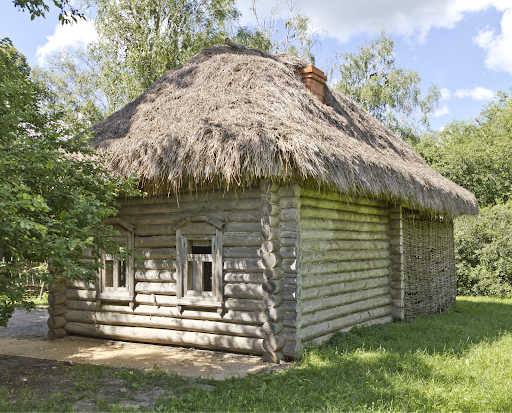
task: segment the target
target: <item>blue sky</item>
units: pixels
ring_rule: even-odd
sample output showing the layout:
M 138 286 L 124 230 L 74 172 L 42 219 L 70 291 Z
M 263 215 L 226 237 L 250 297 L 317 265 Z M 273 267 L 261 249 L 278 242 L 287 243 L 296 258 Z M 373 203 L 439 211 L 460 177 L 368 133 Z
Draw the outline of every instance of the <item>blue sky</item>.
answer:
M 494 93 L 500 90 L 507 91 L 512 87 L 512 0 L 358 0 L 320 0 L 306 2 L 295 1 L 301 12 L 311 17 L 316 27 L 323 29 L 319 48 L 314 51 L 317 66 L 323 69 L 327 67 L 327 61 L 336 54 L 355 50 L 367 40 L 377 36 L 381 26 L 386 27 L 395 40 L 396 66 L 415 69 L 421 74 L 423 91 L 434 82 L 443 89 L 445 99 L 441 100 L 437 116 L 432 119 L 431 124 L 436 131 L 454 118 L 465 119 L 476 117 L 486 103 L 490 101 Z M 96 38 L 92 22 L 81 22 L 71 27 L 58 25 L 58 12 L 54 9 L 45 17 L 31 21 L 28 13 L 21 12 L 14 8 L 10 0 L 4 0 L 0 6 L 0 38 L 9 37 L 16 48 L 26 56 L 31 65 L 44 64 L 44 57 L 61 47 L 79 47 Z M 251 0 L 237 0 L 237 5 L 243 15 L 241 23 L 245 25 L 254 25 L 255 21 L 250 10 Z M 256 4 L 259 16 L 268 16 L 276 0 L 258 0 Z M 280 16 L 286 17 L 288 9 L 284 0 Z

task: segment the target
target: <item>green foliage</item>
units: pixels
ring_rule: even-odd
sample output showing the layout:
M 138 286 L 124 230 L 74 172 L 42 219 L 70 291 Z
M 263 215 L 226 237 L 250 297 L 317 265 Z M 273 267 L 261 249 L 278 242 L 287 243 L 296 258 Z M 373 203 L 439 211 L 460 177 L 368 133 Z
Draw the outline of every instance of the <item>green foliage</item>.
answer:
M 460 217 L 455 223 L 455 240 L 458 280 L 458 293 L 465 295 L 485 295 L 501 297 L 511 297 L 512 291 L 512 200 L 504 204 L 499 204 L 482 208 L 478 216 L 470 216 Z
M 75 8 L 70 0 L 52 0 L 54 6 L 60 9 L 59 19 L 62 24 L 66 24 L 76 22 L 78 17 L 84 19 L 83 15 L 79 10 Z M 45 12 L 49 12 L 49 6 L 42 0 L 13 0 L 14 6 L 19 8 L 23 11 L 27 10 L 31 16 L 31 20 L 33 20 L 37 17 L 45 17 Z
M 511 198 L 512 190 L 512 96 L 506 93 L 499 92 L 495 100 L 488 104 L 475 120 L 465 121 L 456 120 L 448 124 L 444 130 L 435 135 L 423 139 L 415 148 L 424 158 L 428 164 L 445 176 L 463 187 L 473 192 L 482 206 L 491 205 L 498 200 L 506 201 Z
M 418 141 L 418 136 L 424 130 L 430 129 L 429 120 L 437 106 L 440 98 L 440 88 L 436 85 L 431 85 L 426 96 L 421 97 L 421 76 L 412 69 L 396 68 L 393 52 L 394 42 L 384 29 L 381 36 L 359 47 L 358 53 L 349 52 L 342 55 L 336 54 L 329 78 L 336 79 L 334 87 L 361 105 L 392 131 L 407 141 L 414 143 Z
M 51 283 L 47 269 L 40 263 L 47 263 L 60 269 L 65 277 L 93 280 L 99 264 L 80 262 L 82 248 L 93 248 L 97 257 L 100 249 L 113 252 L 117 247 L 109 238 L 113 229 L 103 223 L 105 219 L 116 213 L 115 199 L 122 192 L 132 195 L 138 194 L 133 188 L 133 180 L 126 181 L 114 176 L 97 161 L 91 160 L 96 154 L 87 147 L 87 138 L 64 128 L 61 114 L 43 110 L 51 95 L 31 80 L 29 67 L 24 57 L 12 45 L 9 39 L 2 39 L 0 44 L 0 151 L 3 155 L 0 159 L 0 249 L 4 259 L 0 264 L 0 326 L 5 324 L 17 305 L 30 309 L 33 303 L 24 299 L 23 288 L 18 282 L 20 275 L 35 274 L 42 282 Z

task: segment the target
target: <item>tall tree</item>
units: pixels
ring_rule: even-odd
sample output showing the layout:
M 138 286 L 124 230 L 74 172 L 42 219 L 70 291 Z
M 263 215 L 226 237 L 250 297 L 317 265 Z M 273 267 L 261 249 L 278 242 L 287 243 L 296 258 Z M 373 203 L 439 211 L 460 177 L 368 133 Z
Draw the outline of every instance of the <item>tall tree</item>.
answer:
M 367 42 L 359 48 L 358 54 L 351 52 L 336 56 L 330 71 L 330 76 L 334 80 L 334 87 L 360 104 L 392 131 L 411 143 L 417 143 L 421 133 L 429 128 L 429 119 L 437 107 L 440 97 L 440 88 L 436 85 L 431 85 L 423 98 L 421 94 L 421 77 L 415 70 L 396 67 L 395 60 L 393 53 L 394 43 L 390 35 L 383 29 L 379 38 Z
M 107 218 L 116 213 L 115 204 L 116 197 L 121 193 L 136 195 L 132 181 L 115 177 L 92 157 L 99 157 L 87 147 L 87 138 L 63 127 L 61 114 L 46 111 L 46 101 L 53 96 L 31 80 L 29 67 L 24 57 L 16 50 L 7 38 L 0 41 L 0 154 L 0 291 L 0 326 L 5 326 L 15 307 L 20 305 L 30 310 L 34 304 L 25 298 L 20 278 L 28 274 L 51 283 L 45 262 L 61 269 L 63 275 L 71 279 L 80 278 L 92 281 L 99 266 L 97 262 L 80 262 L 82 248 L 92 248 L 98 258 L 100 249 L 114 253 L 119 247 L 109 239 L 113 229 L 104 223 Z
M 60 10 L 59 19 L 62 24 L 66 24 L 76 22 L 78 18 L 85 18 L 83 14 L 76 8 L 70 0 L 52 0 L 47 3 L 52 3 Z M 28 11 L 32 21 L 37 17 L 45 17 L 45 13 L 51 9 L 46 2 L 42 0 L 13 0 L 13 5 L 23 11 Z

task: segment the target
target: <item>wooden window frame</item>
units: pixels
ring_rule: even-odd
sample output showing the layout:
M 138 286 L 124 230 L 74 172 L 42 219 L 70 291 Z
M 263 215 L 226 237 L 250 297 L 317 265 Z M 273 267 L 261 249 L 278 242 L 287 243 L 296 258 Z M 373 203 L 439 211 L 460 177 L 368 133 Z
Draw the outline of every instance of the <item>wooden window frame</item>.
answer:
M 188 216 L 178 222 L 175 226 L 176 233 L 177 271 L 176 292 L 178 305 L 181 306 L 212 307 L 210 308 L 222 307 L 223 301 L 223 261 L 222 230 L 223 222 L 214 218 L 203 215 L 198 215 L 194 216 Z M 212 292 L 206 292 L 202 291 L 202 279 L 198 282 L 199 288 L 195 290 L 189 290 L 188 285 L 189 263 L 196 259 L 202 262 L 206 262 L 210 255 L 212 264 Z M 205 240 L 211 241 L 212 254 L 193 254 L 189 251 L 190 241 Z
M 125 263 L 126 269 L 126 279 L 124 287 L 116 286 L 116 277 L 120 260 L 119 255 L 106 254 L 103 250 L 101 253 L 101 261 L 104 268 L 100 269 L 98 282 L 96 284 L 96 299 L 100 300 L 133 302 L 135 297 L 134 262 L 134 258 L 129 254 L 126 255 Z M 135 226 L 119 218 L 112 218 L 108 220 L 108 224 L 121 226 L 124 232 L 119 235 L 111 238 L 115 240 L 125 241 L 126 249 L 129 253 L 134 247 L 134 232 Z M 108 288 L 105 284 L 106 278 L 106 268 L 105 261 L 113 261 L 113 282 L 114 286 Z

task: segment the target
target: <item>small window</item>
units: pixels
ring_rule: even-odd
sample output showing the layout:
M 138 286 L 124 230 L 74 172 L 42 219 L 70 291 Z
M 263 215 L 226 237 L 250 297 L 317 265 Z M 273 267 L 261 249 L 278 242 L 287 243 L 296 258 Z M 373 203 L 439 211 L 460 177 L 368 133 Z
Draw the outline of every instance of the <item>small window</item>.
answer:
M 109 254 L 103 253 L 101 259 L 104 268 L 100 270 L 99 281 L 97 287 L 97 299 L 129 301 L 133 300 L 134 296 L 134 263 L 130 253 L 134 245 L 134 226 L 118 218 L 113 218 L 108 221 L 118 233 L 119 236 L 112 238 L 119 243 L 119 254 Z
M 210 217 L 202 216 L 198 217 L 188 217 L 177 224 L 176 228 L 177 258 L 177 297 L 180 305 L 215 306 L 222 302 L 222 227 L 223 223 Z

